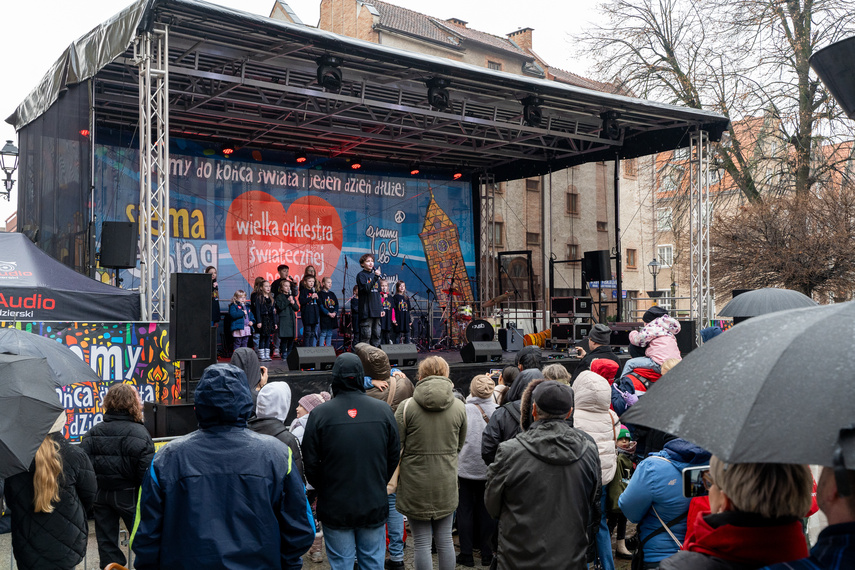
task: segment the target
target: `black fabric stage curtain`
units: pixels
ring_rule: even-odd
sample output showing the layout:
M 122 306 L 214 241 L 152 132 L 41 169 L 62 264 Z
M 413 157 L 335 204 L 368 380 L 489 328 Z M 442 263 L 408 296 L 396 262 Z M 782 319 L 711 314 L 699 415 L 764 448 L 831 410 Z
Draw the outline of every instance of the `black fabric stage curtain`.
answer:
M 88 205 L 90 181 L 89 82 L 70 86 L 46 112 L 19 132 L 19 161 L 18 226 L 21 232 L 33 239 L 37 246 L 54 258 L 81 273 L 87 272 L 89 210 Z

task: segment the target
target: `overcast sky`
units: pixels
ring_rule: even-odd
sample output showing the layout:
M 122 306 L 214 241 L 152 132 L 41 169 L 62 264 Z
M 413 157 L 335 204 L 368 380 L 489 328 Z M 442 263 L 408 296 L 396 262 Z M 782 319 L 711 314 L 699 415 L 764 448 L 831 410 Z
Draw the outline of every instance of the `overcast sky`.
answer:
M 11 139 L 18 145 L 15 130 L 4 121 L 36 85 L 50 66 L 70 43 L 129 4 L 122 0 L 9 0 L 3 3 L 0 36 L 0 75 L 3 79 L 0 91 L 0 114 L 4 120 L 0 126 L 0 141 Z M 588 0 L 566 0 L 562 2 L 551 0 L 431 0 L 386 0 L 395 4 L 443 19 L 454 17 L 468 22 L 469 27 L 501 36 L 523 27 L 534 28 L 534 50 L 552 65 L 583 75 L 589 73 L 589 62 L 579 60 L 570 37 L 596 20 L 596 3 Z M 214 3 L 266 16 L 270 13 L 275 0 L 215 0 Z M 293 0 L 288 2 L 304 23 L 315 26 L 318 21 L 320 0 Z M 17 183 L 10 202 L 0 199 L 0 223 L 15 210 L 17 197 Z

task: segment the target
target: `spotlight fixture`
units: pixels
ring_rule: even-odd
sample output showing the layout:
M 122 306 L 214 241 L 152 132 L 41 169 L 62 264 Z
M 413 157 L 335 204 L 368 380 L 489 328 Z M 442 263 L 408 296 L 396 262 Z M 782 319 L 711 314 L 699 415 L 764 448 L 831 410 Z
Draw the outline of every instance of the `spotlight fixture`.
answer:
M 296 157 L 295 159 L 296 163 L 301 164 L 307 162 L 307 157 L 305 152 L 301 150 L 296 153 Z
M 428 102 L 431 107 L 441 111 L 447 109 L 450 105 L 450 95 L 447 89 L 449 82 L 443 78 L 433 78 L 426 81 L 426 85 L 428 88 Z
M 84 137 L 88 137 L 90 134 L 90 133 L 89 129 L 84 129 L 86 128 L 79 130 L 79 134 Z
M 235 152 L 236 148 L 236 146 L 232 143 L 224 143 L 221 147 L 221 151 L 226 157 L 230 156 Z
M 610 111 L 606 111 L 600 114 L 602 125 L 601 136 L 611 140 L 618 140 L 621 136 L 621 130 L 618 124 L 618 120 L 621 116 L 620 112 L 612 110 Z
M 361 169 L 362 165 L 362 160 L 358 158 L 353 158 L 351 161 L 350 168 L 353 170 L 357 170 Z
M 339 68 L 342 62 L 341 58 L 328 54 L 326 54 L 317 60 L 318 65 L 317 74 L 318 83 L 327 91 L 337 93 L 342 89 L 342 74 Z
M 532 95 L 526 97 L 522 100 L 523 106 L 523 119 L 525 124 L 531 127 L 539 127 L 542 121 L 543 113 L 540 106 L 544 102 L 539 97 Z
M 420 172 L 420 168 L 418 164 L 415 164 L 411 166 L 410 171 L 410 175 L 415 176 L 419 174 Z
M 463 173 L 459 171 L 455 171 L 457 172 L 454 172 L 453 177 L 454 180 L 457 180 L 463 177 Z

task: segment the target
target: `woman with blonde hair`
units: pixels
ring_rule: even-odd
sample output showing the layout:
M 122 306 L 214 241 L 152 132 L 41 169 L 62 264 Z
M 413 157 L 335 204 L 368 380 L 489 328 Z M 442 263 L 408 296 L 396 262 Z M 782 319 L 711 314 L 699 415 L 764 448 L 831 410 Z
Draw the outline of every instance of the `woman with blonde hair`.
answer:
M 458 505 L 458 455 L 465 442 L 467 433 L 467 414 L 463 403 L 454 397 L 448 363 L 439 356 L 431 356 L 421 362 L 418 371 L 419 379 L 412 398 L 401 403 L 395 413 L 400 437 L 402 453 L 395 508 L 408 518 L 415 546 L 415 569 L 423 570 L 432 568 L 431 547 L 432 537 L 436 543 L 440 570 L 452 570 L 456 563 L 451 531 L 453 514 Z
M 33 570 L 46 568 L 71 570 L 83 560 L 86 550 L 88 531 L 86 512 L 91 510 L 96 490 L 96 480 L 90 461 L 84 452 L 66 441 L 61 432 L 65 424 L 66 414 L 62 412 L 41 444 L 28 471 L 7 478 L 5 484 L 5 498 L 12 514 L 12 548 L 19 570 Z
M 103 399 L 104 421 L 92 427 L 83 437 L 80 446 L 92 462 L 97 479 L 98 487 L 94 507 L 94 521 L 100 562 L 98 567 L 103 568 L 111 563 L 126 564 L 126 558 L 119 545 L 119 520 L 123 520 L 129 532 L 133 529 L 138 491 L 154 456 L 154 445 L 148 432 L 143 425 L 142 404 L 138 390 L 132 385 L 119 382 L 110 387 Z

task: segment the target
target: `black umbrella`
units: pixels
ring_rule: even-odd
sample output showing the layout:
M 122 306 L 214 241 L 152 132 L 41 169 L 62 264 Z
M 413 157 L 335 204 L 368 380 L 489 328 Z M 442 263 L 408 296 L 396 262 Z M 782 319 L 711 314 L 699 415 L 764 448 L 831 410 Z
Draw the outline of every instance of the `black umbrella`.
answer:
M 60 403 L 50 368 L 45 358 L 0 354 L 0 480 L 27 470 L 34 458 L 37 450 L 53 424 L 64 410 Z
M 62 386 L 75 383 L 92 381 L 97 382 L 102 380 L 87 364 L 66 346 L 58 341 L 14 328 L 0 328 L 0 353 L 40 357 L 45 357 L 51 370 L 51 374 L 57 386 Z
M 754 317 L 774 312 L 816 306 L 816 302 L 809 297 L 800 292 L 787 289 L 771 288 L 764 288 L 743 293 L 735 297 L 717 313 L 722 317 Z
M 855 423 L 855 397 L 852 390 L 855 373 L 855 301 L 770 314 L 745 321 L 695 350 L 657 382 L 621 419 L 626 422 L 658 429 L 690 440 L 729 462 L 762 462 L 831 465 L 840 429 Z

